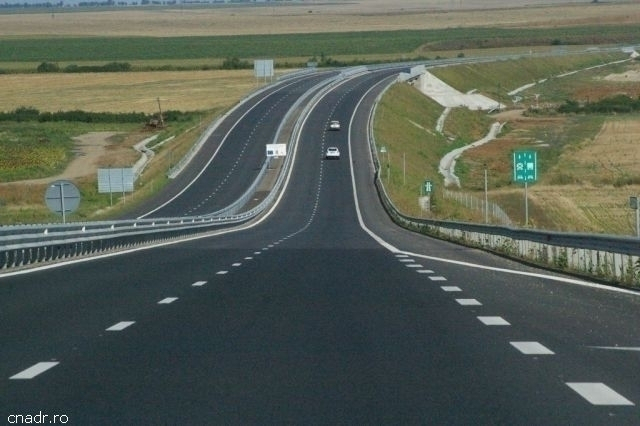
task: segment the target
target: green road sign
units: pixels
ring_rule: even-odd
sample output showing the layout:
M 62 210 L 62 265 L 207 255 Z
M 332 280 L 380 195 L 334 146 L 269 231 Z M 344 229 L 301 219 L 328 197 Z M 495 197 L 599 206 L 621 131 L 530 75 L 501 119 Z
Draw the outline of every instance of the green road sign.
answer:
M 515 151 L 513 154 L 513 182 L 520 183 L 533 182 L 537 180 L 537 155 L 536 151 Z
M 423 186 L 423 192 L 425 195 L 429 195 L 433 190 L 433 185 L 432 181 L 428 180 L 425 180 Z

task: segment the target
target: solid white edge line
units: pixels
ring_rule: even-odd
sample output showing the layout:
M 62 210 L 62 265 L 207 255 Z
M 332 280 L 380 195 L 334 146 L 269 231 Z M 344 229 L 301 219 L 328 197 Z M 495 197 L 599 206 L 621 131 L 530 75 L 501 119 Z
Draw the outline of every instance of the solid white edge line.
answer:
M 640 352 L 640 347 L 633 347 L 613 346 L 589 346 L 590 348 L 597 349 L 606 350 L 621 351 L 625 351 Z
M 175 241 L 167 241 L 146 246 L 133 248 L 120 251 L 93 256 L 40 266 L 17 271 L 12 271 L 5 273 L 0 273 L 0 279 L 13 276 L 26 274 L 34 272 L 56 268 L 72 264 L 92 261 L 136 252 L 146 250 L 189 242 L 221 235 L 233 233 L 250 229 L 260 224 L 268 218 L 278 206 L 284 195 L 288 186 L 296 160 L 296 155 L 299 144 L 300 134 L 296 135 L 297 140 L 292 155 L 292 161 L 282 188 L 278 196 L 270 208 L 253 222 L 243 224 L 237 227 L 212 231 L 208 233 L 196 235 Z M 304 118 L 303 123 L 307 121 L 308 115 Z M 255 254 L 258 255 L 262 252 L 256 251 Z
M 229 134 L 237 127 L 240 120 L 241 120 L 263 102 L 273 95 L 282 91 L 295 83 L 296 82 L 292 82 L 286 85 L 286 83 L 261 99 L 247 110 L 231 127 L 224 137 L 212 156 L 193 180 L 186 185 L 181 191 L 172 198 L 163 204 L 150 211 L 136 218 L 138 219 L 142 219 L 167 205 L 184 193 L 187 189 L 195 183 L 206 170 L 222 148 Z M 229 114 L 241 106 L 241 104 L 237 104 L 229 113 Z M 211 134 L 216 130 L 214 129 Z M 225 177 L 224 181 L 226 181 Z
M 384 240 L 368 228 L 364 223 L 360 209 L 357 194 L 353 164 L 350 164 L 352 186 L 355 205 L 358 220 L 361 228 L 382 246 L 398 256 L 406 255 L 440 262 L 454 264 L 467 267 L 488 270 L 510 274 L 527 276 L 550 280 L 604 290 L 617 292 L 631 295 L 640 296 L 640 292 L 636 291 L 599 284 L 583 280 L 564 277 L 559 277 L 547 274 L 527 272 L 489 266 L 425 255 L 401 250 Z M 371 87 L 360 100 L 356 106 L 349 122 L 348 143 L 350 157 L 352 157 L 351 138 L 351 127 L 355 114 L 366 95 L 375 88 Z

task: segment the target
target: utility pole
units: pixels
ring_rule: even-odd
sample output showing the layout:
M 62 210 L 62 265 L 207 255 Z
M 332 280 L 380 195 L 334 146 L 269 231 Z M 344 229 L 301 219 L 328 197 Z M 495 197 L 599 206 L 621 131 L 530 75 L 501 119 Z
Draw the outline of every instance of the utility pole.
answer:
M 162 112 L 160 101 L 160 99 L 158 96 L 157 100 L 159 111 L 159 115 L 160 125 L 163 129 L 164 125 L 164 124 Z

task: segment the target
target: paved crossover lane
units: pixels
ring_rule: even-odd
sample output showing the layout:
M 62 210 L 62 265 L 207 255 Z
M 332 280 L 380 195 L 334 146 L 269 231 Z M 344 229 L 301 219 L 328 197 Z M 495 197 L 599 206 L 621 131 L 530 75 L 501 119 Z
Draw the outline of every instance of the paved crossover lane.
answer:
M 606 349 L 638 346 L 638 296 L 556 281 L 540 271 L 481 252 L 430 239 L 393 228 L 371 194 L 365 133 L 357 111 L 350 131 L 348 125 L 357 102 L 382 74 L 365 75 L 339 86 L 321 100 L 307 119 L 288 186 L 274 214 L 249 229 L 99 260 L 0 279 L 0 336 L 0 405 L 4 415 L 32 413 L 65 414 L 76 424 L 527 424 L 637 424 L 640 395 L 636 372 L 638 351 Z M 343 158 L 329 161 L 321 157 L 327 145 L 339 145 Z M 331 118 L 342 121 L 342 131 L 328 133 L 325 126 Z M 359 211 L 355 207 L 352 181 L 356 181 Z M 370 233 L 359 226 L 359 212 Z

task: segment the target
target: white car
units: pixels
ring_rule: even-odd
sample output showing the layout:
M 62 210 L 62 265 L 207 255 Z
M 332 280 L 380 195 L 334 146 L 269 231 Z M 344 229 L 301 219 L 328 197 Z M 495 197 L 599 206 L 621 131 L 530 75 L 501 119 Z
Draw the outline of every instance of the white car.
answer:
M 340 157 L 340 153 L 338 148 L 336 147 L 329 147 L 326 152 L 325 158 L 328 159 L 339 159 Z
M 340 130 L 340 122 L 337 120 L 332 120 L 329 125 L 329 130 Z

